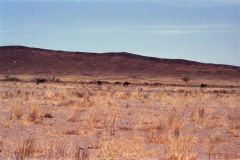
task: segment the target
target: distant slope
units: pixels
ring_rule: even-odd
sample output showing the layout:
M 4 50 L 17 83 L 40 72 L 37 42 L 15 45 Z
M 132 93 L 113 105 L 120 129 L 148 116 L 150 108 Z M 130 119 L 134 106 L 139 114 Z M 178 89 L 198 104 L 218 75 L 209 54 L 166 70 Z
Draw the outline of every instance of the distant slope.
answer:
M 24 74 L 33 75 L 58 75 L 65 76 L 69 75 L 86 76 L 116 76 L 139 77 L 160 77 L 164 76 L 177 77 L 188 74 L 193 75 L 196 77 L 208 77 L 226 79 L 240 79 L 240 67 L 227 65 L 208 64 L 191 61 L 175 59 L 167 59 L 147 57 L 123 52 L 124 53 L 104 53 L 100 54 L 94 53 L 72 52 L 48 50 L 21 46 L 5 46 L 0 48 L 0 74 L 3 75 Z

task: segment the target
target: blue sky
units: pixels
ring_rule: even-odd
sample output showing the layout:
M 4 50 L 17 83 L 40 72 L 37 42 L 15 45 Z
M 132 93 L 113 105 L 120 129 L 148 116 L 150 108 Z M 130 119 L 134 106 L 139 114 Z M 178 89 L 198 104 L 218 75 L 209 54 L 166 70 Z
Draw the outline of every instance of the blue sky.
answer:
M 176 59 L 186 59 L 209 63 L 228 64 L 240 66 L 240 0 L 40 0 L 0 0 L 0 46 L 11 45 L 22 45 L 50 49 L 74 51 L 101 52 L 118 52 L 123 51 L 148 56 Z

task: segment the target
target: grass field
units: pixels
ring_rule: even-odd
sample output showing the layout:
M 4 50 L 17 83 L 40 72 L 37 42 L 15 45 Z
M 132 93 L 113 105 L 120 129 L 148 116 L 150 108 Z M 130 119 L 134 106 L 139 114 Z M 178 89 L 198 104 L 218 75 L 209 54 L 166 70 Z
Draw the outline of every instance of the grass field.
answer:
M 240 88 L 212 88 L 164 86 L 138 85 L 131 85 L 125 88 L 121 85 L 105 84 L 99 86 L 91 84 L 49 83 L 38 84 L 31 82 L 0 82 L 0 159 L 16 159 L 21 160 L 30 159 L 53 160 L 51 159 L 102 160 L 187 160 L 240 159 Z

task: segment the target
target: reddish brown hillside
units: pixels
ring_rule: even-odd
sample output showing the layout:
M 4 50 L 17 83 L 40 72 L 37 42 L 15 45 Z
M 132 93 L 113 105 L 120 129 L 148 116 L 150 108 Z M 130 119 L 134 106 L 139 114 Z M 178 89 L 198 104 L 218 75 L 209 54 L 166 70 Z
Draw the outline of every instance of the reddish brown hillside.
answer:
M 89 76 L 118 76 L 141 77 L 157 77 L 168 76 L 175 77 L 182 76 L 186 74 L 194 75 L 196 77 L 211 77 L 225 79 L 240 79 L 240 67 L 225 65 L 208 64 L 184 60 L 172 59 L 166 59 L 147 57 L 126 53 L 101 53 L 103 54 L 91 53 L 75 52 L 57 51 L 17 46 L 6 46 L 4 47 L 0 47 L 0 74 L 3 75 L 24 74 L 33 75 L 60 75 L 64 76 L 66 75 Z

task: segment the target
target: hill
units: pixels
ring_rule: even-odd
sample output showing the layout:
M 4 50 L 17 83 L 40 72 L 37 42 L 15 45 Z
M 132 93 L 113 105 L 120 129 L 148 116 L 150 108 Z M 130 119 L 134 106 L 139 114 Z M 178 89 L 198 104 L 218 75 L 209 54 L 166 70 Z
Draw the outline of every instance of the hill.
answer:
M 152 77 L 179 77 L 188 74 L 195 77 L 207 78 L 236 79 L 240 79 L 240 67 L 227 65 L 214 64 L 210 64 L 178 59 L 168 59 L 148 57 L 123 52 L 115 53 L 95 53 L 75 52 L 59 51 L 25 47 L 23 46 L 4 46 L 0 48 L 0 75 L 13 75 L 17 74 L 32 75 L 43 75 L 76 76 L 88 76 L 92 77 L 99 76 L 117 76 L 133 78 Z

